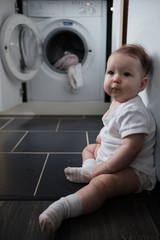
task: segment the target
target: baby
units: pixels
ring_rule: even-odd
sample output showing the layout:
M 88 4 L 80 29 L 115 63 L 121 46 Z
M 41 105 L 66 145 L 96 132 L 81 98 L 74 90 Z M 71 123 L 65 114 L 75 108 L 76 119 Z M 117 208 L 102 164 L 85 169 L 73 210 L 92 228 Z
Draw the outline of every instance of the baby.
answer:
M 119 49 L 112 53 L 107 62 L 107 68 L 104 81 L 104 89 L 107 94 L 111 96 L 113 100 L 109 109 L 104 115 L 102 119 L 104 126 L 97 137 L 95 144 L 90 144 L 84 149 L 82 154 L 83 162 L 82 167 L 78 168 L 66 168 L 65 173 L 68 180 L 72 182 L 83 182 L 88 184 L 75 193 L 60 199 L 49 206 L 39 217 L 40 226 L 43 231 L 50 233 L 56 231 L 64 219 L 78 216 L 82 214 L 87 214 L 95 211 L 102 206 L 106 199 L 116 196 L 126 194 L 139 192 L 143 190 L 151 190 L 155 187 L 156 180 L 153 155 L 155 139 L 155 123 L 151 114 L 145 106 L 138 94 L 146 88 L 148 80 L 147 76 L 151 69 L 152 63 L 150 58 L 143 48 L 138 45 L 124 45 Z

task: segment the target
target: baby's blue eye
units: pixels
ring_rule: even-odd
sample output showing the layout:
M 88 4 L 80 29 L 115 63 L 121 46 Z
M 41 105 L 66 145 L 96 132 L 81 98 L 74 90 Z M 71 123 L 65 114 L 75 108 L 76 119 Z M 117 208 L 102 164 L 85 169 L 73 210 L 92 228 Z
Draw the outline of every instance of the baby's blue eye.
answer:
M 109 76 L 110 75 L 113 75 L 115 73 L 112 71 L 108 71 Z
M 126 71 L 123 75 L 127 77 L 130 76 L 131 76 L 131 74 L 127 72 Z

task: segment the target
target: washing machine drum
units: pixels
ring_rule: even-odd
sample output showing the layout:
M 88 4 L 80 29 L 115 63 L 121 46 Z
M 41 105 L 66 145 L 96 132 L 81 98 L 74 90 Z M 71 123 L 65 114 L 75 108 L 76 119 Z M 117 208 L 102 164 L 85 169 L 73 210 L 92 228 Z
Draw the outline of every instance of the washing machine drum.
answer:
M 75 65 L 79 63 L 84 63 L 86 59 L 88 50 L 86 42 L 82 36 L 78 33 L 77 32 L 70 29 L 61 29 L 53 32 L 47 37 L 44 43 L 44 58 L 46 62 L 50 68 L 55 71 L 64 72 L 71 66 Z

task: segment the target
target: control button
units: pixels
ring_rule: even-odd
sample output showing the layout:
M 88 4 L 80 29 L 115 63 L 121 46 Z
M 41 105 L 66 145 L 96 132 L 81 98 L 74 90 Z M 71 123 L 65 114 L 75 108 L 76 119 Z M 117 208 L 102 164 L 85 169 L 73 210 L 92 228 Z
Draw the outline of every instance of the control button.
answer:
M 80 9 L 79 7 L 79 11 L 78 9 L 80 15 L 84 15 L 86 13 L 86 9 L 82 7 Z
M 91 7 L 88 9 L 90 14 L 92 15 L 96 13 L 96 9 L 92 7 Z

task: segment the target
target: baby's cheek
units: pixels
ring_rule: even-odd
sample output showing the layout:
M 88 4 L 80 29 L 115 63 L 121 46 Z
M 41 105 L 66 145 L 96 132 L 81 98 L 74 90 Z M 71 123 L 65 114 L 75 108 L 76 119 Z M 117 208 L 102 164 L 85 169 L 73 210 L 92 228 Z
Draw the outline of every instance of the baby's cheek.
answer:
M 109 85 L 107 80 L 104 80 L 104 89 L 108 91 Z

